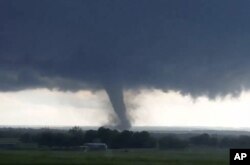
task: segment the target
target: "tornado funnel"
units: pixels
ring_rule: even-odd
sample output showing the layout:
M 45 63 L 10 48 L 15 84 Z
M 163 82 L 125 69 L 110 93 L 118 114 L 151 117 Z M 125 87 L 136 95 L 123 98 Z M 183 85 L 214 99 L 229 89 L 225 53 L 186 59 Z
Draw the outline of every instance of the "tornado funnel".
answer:
M 119 119 L 119 122 L 117 126 L 118 129 L 123 130 L 129 129 L 131 126 L 131 124 L 127 115 L 126 107 L 124 101 L 123 94 L 123 90 L 121 85 L 117 85 L 111 84 L 113 85 L 107 85 L 106 84 L 105 89 L 107 93 L 113 108 Z

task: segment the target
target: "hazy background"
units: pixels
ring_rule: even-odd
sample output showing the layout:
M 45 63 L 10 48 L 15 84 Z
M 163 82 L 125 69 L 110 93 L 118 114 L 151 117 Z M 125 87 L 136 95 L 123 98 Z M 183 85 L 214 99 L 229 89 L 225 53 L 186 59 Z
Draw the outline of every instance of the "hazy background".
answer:
M 169 126 L 188 127 L 192 126 L 199 127 L 211 127 L 239 128 L 244 129 L 250 125 L 249 117 L 250 113 L 249 110 L 250 92 L 243 92 L 239 97 L 233 98 L 229 96 L 210 100 L 206 96 L 200 97 L 195 100 L 189 95 L 184 96 L 177 92 L 172 91 L 165 93 L 159 90 L 142 90 L 135 92 L 129 90 L 125 92 L 125 102 L 127 103 L 129 116 L 131 117 L 133 126 Z M 0 94 L 1 103 L 0 104 L 1 113 L 0 118 L 0 125 L 33 126 L 95 126 L 110 125 L 111 116 L 115 116 L 106 94 L 104 90 L 93 92 L 86 90 L 75 92 L 65 92 L 54 90 L 40 89 L 34 90 L 27 90 L 16 92 L 8 92 Z

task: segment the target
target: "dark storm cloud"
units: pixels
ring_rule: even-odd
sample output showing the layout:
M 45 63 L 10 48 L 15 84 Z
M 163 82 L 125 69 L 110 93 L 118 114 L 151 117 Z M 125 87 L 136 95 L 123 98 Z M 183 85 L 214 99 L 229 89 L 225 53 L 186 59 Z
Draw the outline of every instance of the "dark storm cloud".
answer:
M 179 90 L 193 94 L 208 94 L 236 92 L 249 87 L 249 63 L 250 15 L 248 1 L 204 1 L 200 0 L 186 1 L 83 1 L 34 1 L 0 0 L 0 48 L 1 86 L 2 90 L 20 87 L 56 85 L 51 82 L 50 78 L 66 79 L 71 82 L 83 83 L 89 85 L 99 85 L 105 82 L 120 83 L 127 87 L 142 86 L 150 86 L 158 88 Z M 59 81 L 62 87 L 64 83 Z
M 64 0 L 0 0 L 0 90 L 17 90 L 25 88 L 44 87 L 74 90 L 85 88 L 97 89 L 103 87 L 108 88 L 114 84 L 126 88 L 149 87 L 159 88 L 165 90 L 178 90 L 184 93 L 189 93 L 194 96 L 206 94 L 211 97 L 216 95 L 237 94 L 242 90 L 250 88 L 250 57 L 249 52 L 250 30 L 250 2 L 246 0 L 235 1 L 231 0 L 224 1 L 212 0 L 161 0 L 155 1 L 151 0 L 137 1 L 96 0 L 82 1 L 76 0 L 72 1 Z

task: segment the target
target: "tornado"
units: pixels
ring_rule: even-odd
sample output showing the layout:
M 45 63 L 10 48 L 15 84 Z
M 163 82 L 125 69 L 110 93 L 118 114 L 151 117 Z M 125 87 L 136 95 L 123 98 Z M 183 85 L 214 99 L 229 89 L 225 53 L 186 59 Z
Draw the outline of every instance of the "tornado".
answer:
M 116 114 L 119 119 L 119 122 L 116 127 L 120 130 L 128 130 L 131 126 L 130 120 L 129 119 L 127 115 L 126 106 L 124 102 L 123 91 L 122 86 L 117 84 L 115 84 L 110 85 L 106 85 L 105 88 L 107 94 L 112 105 L 113 109 L 114 110 Z

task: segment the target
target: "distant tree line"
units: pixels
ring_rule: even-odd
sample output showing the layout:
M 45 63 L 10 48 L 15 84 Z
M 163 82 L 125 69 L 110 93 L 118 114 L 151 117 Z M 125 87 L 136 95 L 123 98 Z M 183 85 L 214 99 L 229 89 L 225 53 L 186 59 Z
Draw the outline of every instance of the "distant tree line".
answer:
M 0 138 L 19 138 L 22 143 L 34 143 L 42 147 L 68 147 L 81 146 L 85 143 L 98 142 L 106 143 L 109 148 L 117 149 L 122 148 L 148 148 L 171 149 L 181 149 L 191 147 L 206 147 L 229 148 L 250 148 L 250 136 L 219 136 L 206 134 L 202 134 L 196 135 L 186 138 L 181 137 L 177 134 L 163 134 L 163 136 L 158 137 L 146 131 L 136 132 L 126 130 L 124 131 L 119 131 L 106 128 L 102 127 L 97 130 L 92 130 L 84 131 L 78 127 L 74 127 L 69 130 L 38 129 L 0 129 Z
M 204 133 L 204 134 L 197 135 L 187 139 L 181 139 L 179 138 L 175 135 L 171 135 L 165 136 L 161 138 L 158 140 L 159 144 L 159 148 L 164 149 L 178 149 L 190 147 L 204 147 L 209 148 L 207 147 L 216 148 L 250 148 L 250 136 L 242 135 L 244 136 L 226 136 L 222 137 L 212 136 L 208 134 Z
M 59 147 L 78 146 L 84 145 L 84 143 L 99 142 L 106 143 L 109 148 L 152 148 L 156 146 L 156 140 L 148 132 L 144 131 L 140 132 L 124 131 L 120 132 L 116 130 L 107 129 L 102 127 L 97 130 L 89 130 L 85 132 L 78 127 L 75 127 L 66 132 L 54 132 L 50 130 L 46 130 L 40 133 L 34 135 L 27 133 L 23 134 L 20 138 L 21 141 L 25 143 L 36 143 L 41 146 L 55 147 Z

